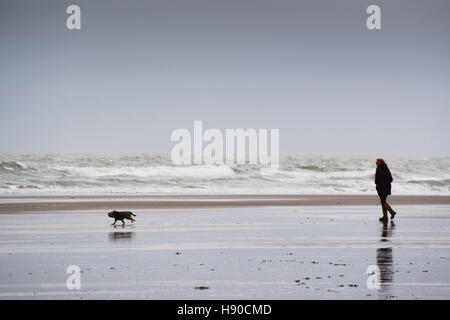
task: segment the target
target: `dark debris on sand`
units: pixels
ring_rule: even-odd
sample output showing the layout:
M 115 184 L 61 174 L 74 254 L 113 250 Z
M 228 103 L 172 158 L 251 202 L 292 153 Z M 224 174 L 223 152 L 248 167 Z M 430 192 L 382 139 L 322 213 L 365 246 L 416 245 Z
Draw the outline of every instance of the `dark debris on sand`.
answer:
M 206 290 L 210 288 L 206 286 L 205 286 L 198 286 L 194 288 L 197 290 Z

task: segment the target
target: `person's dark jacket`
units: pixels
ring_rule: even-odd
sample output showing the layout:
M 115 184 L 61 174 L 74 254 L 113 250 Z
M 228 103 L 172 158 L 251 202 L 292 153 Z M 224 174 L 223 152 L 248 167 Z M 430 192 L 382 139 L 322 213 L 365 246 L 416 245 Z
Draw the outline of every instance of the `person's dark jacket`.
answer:
M 393 180 L 391 173 L 389 169 L 385 163 L 384 163 L 377 166 L 375 177 L 375 181 L 377 192 L 380 194 L 390 195 L 391 193 L 391 183 Z

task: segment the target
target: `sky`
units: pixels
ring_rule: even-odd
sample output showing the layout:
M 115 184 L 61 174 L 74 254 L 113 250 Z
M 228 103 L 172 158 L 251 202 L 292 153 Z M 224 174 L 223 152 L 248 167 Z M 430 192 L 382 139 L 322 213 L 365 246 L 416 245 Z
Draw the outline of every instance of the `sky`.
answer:
M 450 46 L 448 34 L 450 30 L 450 1 L 401 0 L 393 1 L 254 0 L 62 1 L 1 0 L 0 8 L 0 151 L 169 152 L 175 144 L 169 138 L 176 128 L 186 128 L 193 132 L 193 120 L 202 120 L 204 128 L 280 129 L 280 153 L 407 154 L 450 155 Z M 66 7 L 75 3 L 81 7 L 81 30 L 68 30 Z M 381 7 L 381 30 L 368 30 L 366 9 L 371 3 Z

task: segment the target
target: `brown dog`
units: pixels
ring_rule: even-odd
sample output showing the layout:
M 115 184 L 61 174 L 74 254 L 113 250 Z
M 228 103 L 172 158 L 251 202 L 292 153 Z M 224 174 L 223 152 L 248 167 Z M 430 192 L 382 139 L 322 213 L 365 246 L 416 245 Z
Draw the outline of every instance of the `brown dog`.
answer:
M 132 220 L 130 221 L 133 222 L 135 221 L 132 216 L 136 216 L 136 215 L 129 211 L 117 211 L 115 210 L 108 213 L 108 215 L 109 217 L 114 218 L 114 223 L 111 225 L 115 225 L 115 224 L 117 221 L 118 220 L 122 221 L 123 225 L 125 225 L 124 219 Z

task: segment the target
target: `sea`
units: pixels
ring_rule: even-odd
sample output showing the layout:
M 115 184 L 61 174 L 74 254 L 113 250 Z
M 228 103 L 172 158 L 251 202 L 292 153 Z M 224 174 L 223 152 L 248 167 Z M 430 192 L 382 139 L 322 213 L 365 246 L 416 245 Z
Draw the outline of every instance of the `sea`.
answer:
M 258 165 L 174 165 L 167 153 L 12 153 L 0 152 L 0 195 L 94 195 L 117 194 L 154 195 L 203 194 L 355 194 L 375 194 L 374 176 L 376 167 L 375 162 L 377 156 L 331 155 L 281 155 L 279 170 L 270 175 L 263 174 Z M 384 156 L 393 176 L 392 193 L 400 195 L 450 195 L 450 156 L 400 156 Z

